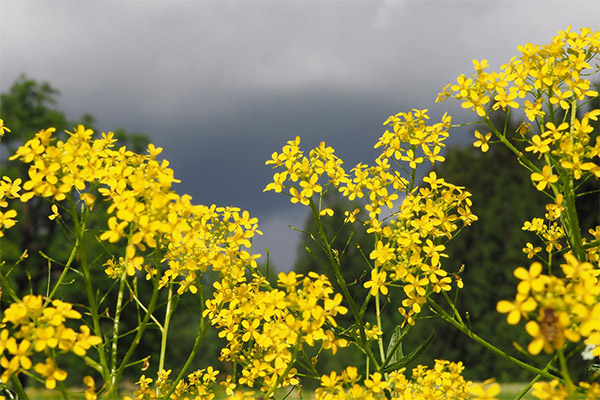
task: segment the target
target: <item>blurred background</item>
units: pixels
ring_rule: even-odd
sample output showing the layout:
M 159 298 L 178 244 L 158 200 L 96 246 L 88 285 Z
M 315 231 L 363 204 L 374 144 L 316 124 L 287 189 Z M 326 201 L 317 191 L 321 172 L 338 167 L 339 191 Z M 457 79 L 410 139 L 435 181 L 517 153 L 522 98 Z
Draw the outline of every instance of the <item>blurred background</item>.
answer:
M 376 153 L 372 146 L 384 130 L 381 123 L 393 114 L 427 107 L 434 123 L 448 110 L 456 124 L 475 121 L 475 115 L 460 108 L 458 102 L 433 103 L 439 91 L 461 74 L 472 74 L 472 59 L 488 59 L 493 71 L 516 54 L 518 44 L 546 44 L 559 29 L 600 26 L 600 3 L 592 1 L 522 1 L 196 1 L 0 1 L 0 116 L 14 132 L 0 145 L 2 175 L 12 168 L 6 159 L 17 146 L 41 128 L 53 126 L 62 131 L 82 122 L 100 132 L 115 131 L 129 148 L 143 153 L 149 142 L 164 148 L 163 154 L 181 181 L 175 191 L 192 195 L 195 203 L 238 206 L 257 217 L 264 235 L 254 242 L 254 251 L 265 256 L 269 247 L 269 271 L 306 271 L 316 267 L 303 249 L 311 244 L 290 226 L 310 231 L 307 208 L 291 204 L 285 196 L 262 192 L 274 173 L 264 162 L 287 141 L 299 135 L 306 150 L 324 141 L 344 160 L 347 171 L 359 162 L 372 163 Z M 534 190 L 525 171 L 519 168 L 513 156 L 494 146 L 486 155 L 471 147 L 473 127 L 455 129 L 447 142 L 446 163 L 437 169 L 438 175 L 471 191 L 478 221 L 451 243 L 447 270 L 455 271 L 465 264 L 465 286 L 459 305 L 470 313 L 474 331 L 503 348 L 511 349 L 513 340 L 525 344 L 522 327 L 508 327 L 503 316 L 491 311 L 498 300 L 514 297 L 513 268 L 529 263 L 521 249 L 531 238 L 519 229 L 524 221 L 543 214 L 544 199 Z M 527 379 L 526 375 L 439 323 L 429 320 L 411 337 L 415 344 L 437 330 L 432 346 L 417 362 L 430 364 L 433 357 L 465 361 L 468 378 Z M 3 258 L 16 257 L 18 247 L 27 246 L 34 257 L 39 249 L 60 251 L 66 247 L 45 223 L 46 209 L 30 221 L 1 242 Z M 580 217 L 585 228 L 598 224 L 598 198 L 589 196 L 580 203 Z M 196 334 L 191 315 L 175 321 L 173 342 L 184 343 Z M 204 357 L 195 361 L 200 366 L 215 361 L 220 343 L 212 331 Z M 358 283 L 363 279 L 360 257 L 349 257 L 345 267 Z M 392 328 L 399 319 L 395 307 L 386 308 L 386 328 Z M 371 244 L 367 235 L 356 234 L 354 240 L 367 250 Z M 325 199 L 332 208 L 350 207 L 337 197 Z M 188 350 L 182 345 L 180 354 L 172 353 L 172 360 L 182 359 Z M 341 358 L 350 364 L 357 355 L 349 351 Z M 515 127 L 522 122 L 516 116 L 510 123 Z M 333 218 L 329 230 L 342 222 Z M 332 358 L 330 368 L 340 369 Z

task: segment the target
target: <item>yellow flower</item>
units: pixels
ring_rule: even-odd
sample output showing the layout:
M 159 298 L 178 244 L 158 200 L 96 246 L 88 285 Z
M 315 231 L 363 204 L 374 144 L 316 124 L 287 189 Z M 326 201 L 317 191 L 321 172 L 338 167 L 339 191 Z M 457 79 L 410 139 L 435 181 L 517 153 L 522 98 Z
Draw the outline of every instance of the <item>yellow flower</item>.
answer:
M 523 296 L 527 296 L 531 290 L 538 292 L 543 290 L 544 283 L 544 279 L 540 277 L 542 270 L 542 264 L 539 262 L 533 262 L 530 267 L 529 271 L 522 267 L 516 268 L 513 273 L 515 277 L 521 280 L 517 287 L 517 292 Z
M 484 137 L 479 131 L 475 130 L 474 134 L 477 139 L 478 139 L 473 145 L 480 148 L 482 152 L 487 152 L 489 149 L 489 145 L 488 143 L 491 138 L 492 133 L 487 133 Z
M 500 393 L 501 389 L 500 385 L 493 380 L 492 378 L 481 383 L 475 383 L 469 386 L 468 391 L 472 394 L 471 400 L 495 400 L 497 395 Z
M 507 322 L 511 325 L 517 324 L 520 320 L 522 316 L 526 316 L 530 312 L 536 309 L 537 305 L 536 301 L 531 297 L 525 297 L 519 293 L 516 297 L 515 302 L 510 302 L 506 300 L 502 300 L 497 303 L 497 311 L 501 313 L 508 313 L 507 318 Z
M 334 215 L 334 211 L 330 208 L 325 208 L 321 210 L 319 214 L 320 216 L 329 215 L 327 216 L 332 216 Z
M 67 377 L 67 372 L 58 368 L 55 363 L 51 358 L 47 358 L 45 364 L 39 363 L 35 365 L 34 369 L 38 373 L 45 378 L 45 384 L 46 388 L 51 390 L 55 388 L 57 381 L 64 381 Z
M 380 272 L 378 273 L 374 268 L 371 272 L 371 279 L 364 283 L 364 287 L 370 290 L 371 295 L 376 296 L 380 290 L 383 295 L 388 295 L 388 290 L 385 284 L 387 275 L 385 271 Z
M 377 266 L 385 264 L 386 262 L 394 259 L 395 257 L 394 251 L 388 243 L 384 245 L 382 241 L 378 241 L 376 247 L 370 254 L 370 259 L 374 259 Z
M 53 214 L 52 214 L 47 217 L 51 220 L 53 220 L 60 217 L 60 212 L 59 214 L 58 208 L 56 204 L 53 204 L 51 207 Z
M 539 191 L 543 191 L 547 185 L 555 183 L 558 181 L 558 176 L 553 174 L 550 166 L 544 165 L 542 170 L 542 174 L 535 172 L 531 174 L 531 180 L 537 183 L 536 187 Z
M 94 379 L 90 376 L 85 376 L 83 379 L 84 384 L 88 387 L 87 388 L 84 392 L 85 399 L 88 400 L 96 400 L 97 398 L 95 383 Z

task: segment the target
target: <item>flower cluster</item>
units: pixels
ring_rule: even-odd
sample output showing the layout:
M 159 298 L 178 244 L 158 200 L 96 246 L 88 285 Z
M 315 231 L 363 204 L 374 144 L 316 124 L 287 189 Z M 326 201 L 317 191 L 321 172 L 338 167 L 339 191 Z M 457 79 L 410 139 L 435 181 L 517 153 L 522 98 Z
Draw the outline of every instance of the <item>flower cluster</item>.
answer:
M 4 175 L 0 181 L 0 238 L 4 236 L 4 230 L 12 227 L 18 222 L 13 218 L 17 218 L 17 211 L 13 209 L 9 209 L 3 212 L 1 208 L 7 208 L 9 204 L 7 200 L 20 198 L 20 193 L 22 180 L 19 178 L 13 180 Z
M 13 209 L 9 209 L 5 211 L 2 211 L 3 208 L 7 208 L 9 204 L 7 200 L 20 198 L 20 193 L 22 180 L 18 178 L 13 181 L 10 177 L 4 175 L 0 181 L 0 238 L 4 236 L 4 230 L 12 227 L 18 222 L 14 219 L 17 215 L 17 211 Z M 5 132 L 11 132 L 9 128 L 4 125 L 4 121 L 0 118 L 0 141 Z
M 553 380 L 549 382 L 538 382 L 533 385 L 532 390 L 532 396 L 540 400 L 553 399 L 568 399 L 572 398 L 566 387 L 557 380 Z M 600 398 L 600 384 L 596 382 L 592 383 L 580 382 L 579 386 L 586 391 L 585 397 L 577 397 L 583 400 L 595 400 Z
M 390 373 L 387 379 L 377 371 L 361 382 L 356 367 L 348 367 L 339 375 L 334 371 L 327 375 L 323 375 L 321 379 L 321 385 L 316 392 L 316 400 L 359 399 L 373 400 L 378 399 L 405 399 L 424 400 L 432 399 L 447 400 L 470 399 L 470 388 L 476 399 L 481 397 L 476 395 L 486 390 L 480 385 L 475 386 L 463 378 L 462 373 L 464 367 L 461 362 L 456 363 L 443 360 L 436 360 L 433 369 L 420 365 L 413 369 L 411 379 L 407 379 L 404 369 Z M 493 400 L 495 395 L 485 398 Z M 498 389 L 494 386 L 494 390 Z
M 515 276 L 521 280 L 517 288 L 517 294 L 514 302 L 503 300 L 498 303 L 498 312 L 508 313 L 508 324 L 516 324 L 523 318 L 527 319 L 526 330 L 533 338 L 527 349 L 533 355 L 539 354 L 542 349 L 548 353 L 562 348 L 567 341 L 578 342 L 583 336 L 588 344 L 596 345 L 592 355 L 600 356 L 600 269 L 588 262 L 579 262 L 570 252 L 565 255 L 566 262 L 561 267 L 564 277 L 542 274 L 542 263 L 533 262 L 528 270 L 519 266 L 515 271 Z
M 280 168 L 284 171 L 275 173 L 272 182 L 268 184 L 264 191 L 273 191 L 280 193 L 285 189 L 285 193 L 289 195 L 292 203 L 300 203 L 308 206 L 313 195 L 323 192 L 323 175 L 327 176 L 329 182 L 333 183 L 337 187 L 345 177 L 345 172 L 342 166 L 342 161 L 334 154 L 334 150 L 323 142 L 317 147 L 311 150 L 307 158 L 300 148 L 300 138 L 296 137 L 284 146 L 281 153 L 273 152 L 271 160 L 266 161 L 267 165 L 273 164 L 273 168 Z
M 216 290 L 213 299 L 207 301 L 205 315 L 209 316 L 211 323 L 220 329 L 219 336 L 227 339 L 227 346 L 221 350 L 221 360 L 230 361 L 241 368 L 236 382 L 231 381 L 230 391 L 238 384 L 254 387 L 259 383 L 264 393 L 273 388 L 299 383 L 296 377 L 296 369 L 292 367 L 300 350 L 305 346 L 315 346 L 319 341 L 322 348 L 329 349 L 335 354 L 338 348 L 346 345 L 347 341 L 336 336 L 332 330 L 337 326 L 335 315 L 347 313 L 346 308 L 340 305 L 342 298 L 341 294 L 335 294 L 328 279 L 324 276 L 311 272 L 307 277 L 292 272 L 279 274 L 278 285 L 281 289 L 271 288 L 263 277 L 255 276 L 249 281 L 233 281 L 228 278 L 214 284 Z
M 376 263 L 371 271 L 371 278 L 364 285 L 374 297 L 377 293 L 388 294 L 388 285 L 402 286 L 407 297 L 399 309 L 409 323 L 414 324 L 414 315 L 420 312 L 427 293 L 450 290 L 452 281 L 441 267 L 440 258 L 444 257 L 442 239 L 450 239 L 461 224 L 469 225 L 478 218 L 471 212 L 470 193 L 440 178 L 433 172 L 423 180 L 428 188 L 415 188 L 415 170 L 427 160 L 432 164 L 445 160 L 440 154 L 451 123 L 451 116 L 444 115 L 440 123 L 428 125 L 428 110 L 414 110 L 407 113 L 400 113 L 390 117 L 383 123 L 388 127 L 374 147 L 382 149 L 374 166 L 359 164 L 351 170 L 353 176 L 346 175 L 341 167 L 342 162 L 323 143 L 317 148 L 312 150 L 308 159 L 299 148 L 300 140 L 289 141 L 280 153 L 275 153 L 267 163 L 285 170 L 274 175 L 274 181 L 264 190 L 274 190 L 278 192 L 288 189 L 293 202 L 309 205 L 313 196 L 320 196 L 324 186 L 335 186 L 348 200 L 363 199 L 368 218 L 364 223 L 368 232 L 376 235 L 376 248 L 369 256 Z M 347 215 L 346 222 L 353 222 L 359 209 Z M 286 186 L 287 179 L 293 182 L 300 181 L 299 186 Z M 324 183 L 321 179 L 323 173 L 330 178 Z M 327 210 L 322 210 L 320 215 L 329 215 Z M 400 195 L 405 197 L 399 206 Z M 399 171 L 391 166 L 398 165 Z
M 209 366 L 204 369 L 200 369 L 188 374 L 186 379 L 180 380 L 169 398 L 183 399 L 212 400 L 215 396 L 212 391 L 212 387 L 216 382 L 219 371 Z M 142 375 L 136 384 L 140 388 L 133 392 L 134 397 L 125 396 L 124 400 L 150 400 L 166 398 L 171 389 L 172 381 L 169 377 L 171 370 L 163 370 L 158 372 L 156 382 L 151 378 Z
M 546 159 L 546 164 L 541 171 L 534 170 L 531 177 L 540 191 L 557 183 L 561 170 L 577 180 L 584 178 L 588 173 L 600 179 L 600 165 L 592 160 L 600 154 L 600 138 L 596 137 L 596 143 L 591 145 L 592 120 L 597 122 L 600 110 L 589 111 L 581 118 L 575 115 L 576 104 L 597 96 L 598 92 L 590 89 L 592 85 L 587 76 L 595 72 L 590 65 L 599 58 L 600 48 L 600 32 L 582 28 L 579 34 L 568 29 L 558 33 L 550 44 L 539 46 L 528 44 L 517 47 L 521 54 L 502 66 L 500 72 L 486 72 L 487 60 L 473 61 L 475 72 L 469 79 L 464 75 L 458 76 L 456 85 L 448 85 L 440 95 L 438 101 L 451 97 L 460 100 L 463 108 L 471 109 L 486 120 L 489 110 L 522 108 L 528 120 L 536 124 L 539 129 L 535 132 L 530 124 L 524 123 L 518 131 L 529 144 L 525 151 Z M 489 133 L 484 136 L 476 131 L 477 140 L 474 145 L 485 152 L 491 137 Z M 501 141 L 506 140 L 506 132 L 501 133 L 496 129 L 495 133 Z
M 12 158 L 30 164 L 28 181 L 23 184 L 25 192 L 20 199 L 25 202 L 34 196 L 50 197 L 55 201 L 65 200 L 75 190 L 77 202 L 91 209 L 99 194 L 109 201 L 108 229 L 99 236 L 101 240 L 116 244 L 124 243 L 126 247 L 125 257 L 108 260 L 106 273 L 117 279 L 125 273 L 130 276 L 143 269 L 149 278 L 159 279 L 161 288 L 177 281 L 180 294 L 188 290 L 196 291 L 197 277 L 211 265 L 216 270 L 250 262 L 257 258 L 241 247 L 249 248 L 253 235 L 261 233 L 257 229 L 257 219 L 235 207 L 224 207 L 193 205 L 189 195 L 180 196 L 172 190 L 173 183 L 177 182 L 167 160 L 157 161 L 162 149 L 149 144 L 146 155 L 135 154 L 124 147 L 116 149 L 113 133 L 103 134 L 100 139 L 93 139 L 93 131 L 80 125 L 65 141 L 56 141 L 52 136 L 54 129 L 42 130 L 17 150 Z M 158 249 L 167 268 L 159 275 L 160 268 L 145 259 L 144 254 L 148 250 Z M 14 187 L 20 183 L 16 181 L 1 186 L 0 193 L 15 193 Z M 12 191 L 6 188 L 11 183 Z
M 423 180 L 430 185 L 408 194 L 387 226 L 382 226 L 376 246 L 369 257 L 374 260 L 378 276 L 383 279 L 377 281 L 371 280 L 373 287 L 385 288 L 385 274 L 389 272 L 389 284 L 401 285 L 406 296 L 399 310 L 410 324 L 414 324 L 413 316 L 421 311 L 421 305 L 425 303 L 427 293 L 451 290 L 452 280 L 441 266 L 441 259 L 448 256 L 443 253 L 445 246 L 441 243 L 441 239 L 450 239 L 461 224 L 467 226 L 478 219 L 470 210 L 470 193 L 459 187 L 444 181 L 433 172 Z
M 44 379 L 47 388 L 52 389 L 56 387 L 57 381 L 64 381 L 68 374 L 56 365 L 56 354 L 71 352 L 80 357 L 84 357 L 90 348 L 101 343 L 101 337 L 92 335 L 89 326 L 81 325 L 78 332 L 66 325 L 67 320 L 81 319 L 81 314 L 72 308 L 71 304 L 56 299 L 49 302 L 41 296 L 26 295 L 21 301 L 12 303 L 4 312 L 2 323 L 5 328 L 0 331 L 0 364 L 4 370 L 0 378 L 3 382 L 7 382 L 13 374 L 17 374 L 25 371 L 32 375 L 31 368 Z M 37 354 L 46 356 L 45 362 L 33 365 L 32 358 Z

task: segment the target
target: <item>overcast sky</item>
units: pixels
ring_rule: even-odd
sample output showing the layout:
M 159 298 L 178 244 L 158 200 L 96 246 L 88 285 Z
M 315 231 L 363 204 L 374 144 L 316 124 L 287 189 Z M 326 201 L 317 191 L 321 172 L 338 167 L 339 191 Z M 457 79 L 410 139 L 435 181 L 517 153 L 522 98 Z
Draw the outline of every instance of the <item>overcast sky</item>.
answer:
M 323 140 L 334 147 L 348 170 L 360 161 L 372 163 L 373 145 L 382 132 L 382 123 L 389 115 L 415 108 L 430 108 L 435 116 L 448 109 L 457 120 L 468 121 L 471 114 L 460 111 L 457 103 L 433 104 L 438 91 L 462 73 L 471 74 L 472 59 L 488 59 L 495 68 L 515 54 L 517 45 L 527 43 L 546 44 L 558 30 L 571 26 L 600 29 L 600 1 L 172 1 L 54 1 L 0 0 L 0 91 L 6 92 L 20 74 L 49 83 L 61 91 L 60 106 L 73 121 L 86 112 L 93 114 L 101 131 L 123 129 L 147 134 L 155 145 L 161 146 L 181 182 L 176 191 L 192 195 L 196 203 L 240 206 L 258 218 L 265 237 L 256 243 L 256 251 L 264 254 L 265 245 L 269 246 L 273 263 L 284 270 L 294 263 L 298 236 L 287 228 L 288 224 L 301 227 L 308 209 L 290 204 L 284 196 L 262 191 L 273 173 L 263 162 L 286 142 L 299 134 L 307 149 Z

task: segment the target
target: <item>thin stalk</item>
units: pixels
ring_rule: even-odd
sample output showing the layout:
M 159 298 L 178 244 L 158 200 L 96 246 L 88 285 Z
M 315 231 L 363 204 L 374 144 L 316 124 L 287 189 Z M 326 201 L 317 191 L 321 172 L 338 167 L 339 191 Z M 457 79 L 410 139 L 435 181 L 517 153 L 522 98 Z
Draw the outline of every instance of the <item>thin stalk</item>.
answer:
M 50 301 L 62 283 L 68 271 L 78 252 L 80 244 L 84 234 L 85 230 L 85 224 L 82 224 L 79 231 L 77 236 L 75 239 L 75 243 L 67 261 L 59 277 L 52 290 L 47 297 L 47 301 Z
M 383 330 L 381 320 L 380 303 L 380 299 L 379 292 L 378 292 L 375 297 L 376 307 L 376 318 L 379 329 Z M 383 338 L 381 334 L 378 339 L 379 350 L 380 354 L 380 358 L 382 361 L 385 360 L 385 355 L 383 343 Z
M 291 359 L 283 373 L 278 377 L 275 383 L 271 388 L 265 395 L 265 398 L 270 398 L 279 385 L 283 382 L 283 380 L 287 375 L 291 369 L 296 359 L 301 342 L 301 340 L 298 340 L 297 344 L 295 345 Z
M 576 209 L 575 198 L 572 179 L 569 179 L 568 184 L 564 185 L 564 199 L 566 203 L 566 210 L 568 223 L 567 232 L 569 236 L 569 241 L 575 255 L 580 262 L 585 261 L 585 253 L 582 247 L 582 241 L 579 221 Z
M 538 168 L 520 151 L 501 133 L 499 132 L 487 116 L 483 116 L 484 120 L 486 124 L 505 146 L 511 150 L 517 156 L 519 161 L 521 162 L 531 170 L 533 171 L 540 172 L 539 168 Z
M 119 333 L 120 318 L 122 311 L 123 295 L 127 273 L 125 270 L 122 273 L 120 280 L 117 301 L 113 323 L 113 335 L 111 354 L 111 378 L 112 380 L 111 385 L 116 385 L 115 377 L 116 379 L 115 373 L 117 366 L 118 341 Z
M 488 349 L 489 350 L 507 360 L 533 373 L 540 375 L 549 380 L 558 379 L 562 382 L 563 380 L 551 374 L 544 370 L 535 367 L 521 361 L 511 356 L 502 350 L 491 344 L 471 331 L 463 324 L 457 321 L 445 312 L 442 308 L 429 298 L 427 298 L 428 305 L 432 308 L 433 311 L 445 321 L 452 325 L 460 331 Z
M 565 384 L 569 393 L 569 396 L 572 397 L 574 389 L 574 385 L 570 376 L 569 371 L 562 347 L 558 352 L 561 374 L 564 379 L 566 383 L 567 384 Z
M 317 225 L 319 235 L 325 247 L 326 252 L 329 259 L 330 265 L 333 272 L 345 298 L 358 325 L 361 344 L 361 347 L 367 356 L 368 359 L 372 362 L 376 369 L 378 369 L 379 365 L 369 346 L 364 329 L 364 324 L 359 312 L 353 299 L 348 290 L 346 283 L 340 270 L 339 262 L 334 255 L 329 244 L 322 225 L 318 211 L 312 198 L 310 201 L 310 207 L 313 213 L 313 217 Z
M 158 290 L 156 282 L 155 280 L 152 296 L 143 319 L 139 325 L 138 329 L 134 338 L 121 362 L 119 367 L 114 374 L 114 381 L 119 382 L 121 377 L 128 362 L 141 339 L 142 335 L 147 327 L 151 315 L 154 310 L 158 296 Z M 117 385 L 110 385 L 108 390 L 109 395 L 114 393 L 115 397 L 118 389 Z
M 66 388 L 64 382 L 60 381 L 57 382 L 57 387 L 61 394 L 63 398 L 63 399 L 68 400 L 70 398 Z
M 95 335 L 101 338 L 103 337 L 99 319 L 98 308 L 92 284 L 92 280 L 89 266 L 87 262 L 87 257 L 84 244 L 83 246 L 83 237 L 85 230 L 85 215 L 82 217 L 81 224 L 79 220 L 76 205 L 70 195 L 68 198 L 70 204 L 74 225 L 75 231 L 80 232 L 79 245 L 77 249 L 78 260 L 82 268 L 86 293 L 92 319 L 94 335 Z M 110 375 L 106 356 L 104 342 L 103 342 L 98 345 L 98 352 L 102 369 L 102 376 L 106 383 Z
M 541 379 L 541 375 L 536 375 L 521 392 L 518 393 L 514 400 L 519 400 L 527 394 L 532 387 L 537 381 Z M 544 371 L 548 371 L 548 370 L 556 359 L 558 355 L 558 353 L 556 353 L 553 358 L 549 361 L 543 369 Z
M 158 371 L 160 372 L 164 369 L 164 365 L 166 353 L 167 341 L 170 321 L 172 314 L 172 305 L 173 295 L 172 284 L 169 284 L 168 289 L 168 295 L 165 313 L 165 319 L 161 333 L 161 343 L 159 361 Z
M 195 357 L 197 353 L 200 348 L 209 326 L 206 322 L 205 317 L 201 317 L 197 336 L 193 347 L 191 352 L 183 366 L 180 371 L 177 377 L 173 382 L 169 391 L 164 397 L 164 399 L 169 399 L 171 395 L 175 390 L 178 384 L 184 376 Z M 204 310 L 204 297 L 202 292 L 202 288 L 200 288 L 201 307 L 200 311 L 200 315 L 202 315 Z

